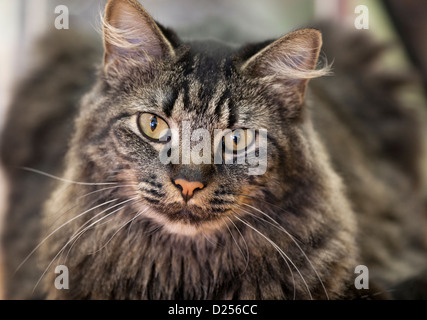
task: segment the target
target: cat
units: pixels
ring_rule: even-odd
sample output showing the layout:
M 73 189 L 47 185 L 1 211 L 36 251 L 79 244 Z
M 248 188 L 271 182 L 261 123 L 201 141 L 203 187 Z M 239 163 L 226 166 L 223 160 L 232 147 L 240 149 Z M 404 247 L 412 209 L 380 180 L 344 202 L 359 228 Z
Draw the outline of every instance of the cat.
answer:
M 19 166 L 27 168 L 8 173 L 12 184 L 11 203 L 30 213 L 20 216 L 9 214 L 7 220 L 11 226 L 5 237 L 5 248 L 19 247 L 16 240 L 24 223 L 40 238 L 32 243 L 33 250 L 27 258 L 9 263 L 27 271 L 24 286 L 10 285 L 9 295 L 30 297 L 34 285 L 40 298 L 52 299 L 323 299 L 388 298 L 388 288 L 413 275 L 425 264 L 425 244 L 423 240 L 421 199 L 418 195 L 416 161 L 419 157 L 417 123 L 414 116 L 390 97 L 373 98 L 358 81 L 364 72 L 347 73 L 354 66 L 337 57 L 336 77 L 330 75 L 330 65 L 319 66 L 319 56 L 322 49 L 322 33 L 317 29 L 299 29 L 274 40 L 237 47 L 217 41 L 183 41 L 171 30 L 157 23 L 136 0 L 108 0 L 103 21 L 103 61 L 95 77 L 90 78 L 90 63 L 99 52 L 94 42 L 67 41 L 50 43 L 69 50 L 55 52 L 53 60 L 68 59 L 67 67 L 52 75 L 43 70 L 43 76 L 53 80 L 68 71 L 72 80 L 55 82 L 59 108 L 50 111 L 51 103 L 39 107 L 46 112 L 20 126 L 24 132 L 36 132 L 33 143 L 15 136 L 14 126 L 21 121 L 17 111 L 35 102 L 15 101 L 2 140 L 2 159 L 6 167 Z M 260 155 L 261 129 L 267 132 L 266 173 L 249 175 L 249 163 L 214 163 L 212 154 L 211 163 L 163 163 L 158 156 L 170 140 L 161 129 L 175 129 L 182 134 L 185 124 L 191 132 L 201 128 L 213 136 L 214 130 L 241 129 L 243 146 L 235 130 L 222 139 L 230 138 L 235 149 L 248 154 L 251 148 Z M 355 288 L 355 267 L 366 264 L 373 279 L 368 290 Z M 60 290 L 54 284 L 58 264 L 68 267 L 69 288 Z M 393 135 L 377 123 L 385 113 L 396 122 Z M 346 86 L 367 96 L 365 106 L 347 97 Z M 20 187 L 25 179 L 32 180 L 27 188 L 39 196 L 30 198 Z M 91 88 L 81 99 L 78 110 L 74 109 L 75 97 L 90 84 Z M 27 147 L 21 154 L 8 151 L 21 140 Z M 388 143 L 406 156 L 395 157 L 389 148 L 381 148 Z M 189 153 L 183 146 L 178 146 L 179 155 Z M 44 145 L 43 141 L 52 141 L 52 133 L 56 136 L 54 144 Z M 198 141 L 190 141 L 189 146 L 194 148 Z M 49 97 L 52 91 L 40 93 Z

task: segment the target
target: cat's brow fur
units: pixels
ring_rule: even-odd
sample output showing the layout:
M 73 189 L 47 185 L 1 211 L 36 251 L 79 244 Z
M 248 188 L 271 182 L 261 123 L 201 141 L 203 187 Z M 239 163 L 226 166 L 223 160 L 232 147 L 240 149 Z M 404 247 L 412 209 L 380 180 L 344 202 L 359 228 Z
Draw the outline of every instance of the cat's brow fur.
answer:
M 365 292 L 354 292 L 354 267 L 367 263 L 382 286 L 393 284 L 414 273 L 413 263 L 423 264 L 421 230 L 411 229 L 403 206 L 388 205 L 392 199 L 388 192 L 412 208 L 411 213 L 416 217 L 421 211 L 419 197 L 404 198 L 416 189 L 406 162 L 400 162 L 381 151 L 368 149 L 362 137 L 352 135 L 357 122 L 367 118 L 346 107 L 346 99 L 334 91 L 340 84 L 327 85 L 329 80 L 314 80 L 312 89 L 307 89 L 308 102 L 302 101 L 308 79 L 329 73 L 329 67 L 315 69 L 319 49 L 306 52 L 307 56 L 296 59 L 290 50 L 283 60 L 267 61 L 264 54 L 277 59 L 281 41 L 292 41 L 293 36 L 308 41 L 317 37 L 318 31 L 302 30 L 280 40 L 247 45 L 239 49 L 217 41 L 184 42 L 172 31 L 154 23 L 134 0 L 108 2 L 137 9 L 136 16 L 143 16 L 147 25 L 152 27 L 153 46 L 158 41 L 164 44 L 140 52 L 137 45 L 128 45 L 126 38 L 134 39 L 136 33 L 116 32 L 117 27 L 104 22 L 106 56 L 98 71 L 95 83 L 81 101 L 78 109 L 66 118 L 75 121 L 73 130 L 60 131 L 71 136 L 63 169 L 58 168 L 53 172 L 68 180 L 112 185 L 87 185 L 58 182 L 44 207 L 43 237 L 46 241 L 39 249 L 40 269 L 30 275 L 33 286 L 45 270 L 39 288 L 41 297 L 75 299 L 323 299 L 353 298 Z M 158 159 L 158 146 L 141 137 L 134 128 L 134 117 L 140 112 L 154 113 L 178 127 L 184 119 L 192 129 L 268 128 L 268 166 L 265 175 L 249 176 L 242 165 L 163 165 Z M 182 173 L 202 176 L 207 182 L 205 188 L 196 194 L 190 215 L 170 178 Z M 69 268 L 70 290 L 58 290 L 53 286 L 55 275 L 52 268 L 63 263 Z M 400 116 L 399 128 L 416 127 L 411 114 L 392 99 L 394 108 Z M 4 155 L 11 142 L 4 139 L 2 146 L 3 163 L 36 167 L 38 161 L 9 159 Z M 403 247 L 386 246 L 396 233 L 401 237 L 410 230 L 418 230 L 412 239 L 399 242 Z M 383 273 L 393 261 L 393 253 L 411 260 Z M 351 91 L 356 87 L 346 72 L 340 73 L 338 58 L 338 74 Z M 383 216 L 400 221 L 403 231 L 396 232 L 394 221 L 383 224 Z M 5 132 L 13 132 L 16 120 L 10 122 Z M 315 64 L 303 69 L 305 57 Z M 409 150 L 416 159 L 420 151 L 415 147 Z M 379 144 L 386 139 L 385 134 L 375 136 Z M 397 186 L 395 190 L 385 188 L 391 181 Z M 147 58 L 145 54 L 151 51 L 160 56 Z M 366 229 L 373 220 L 372 231 L 365 236 Z M 60 231 L 44 238 L 60 226 Z M 13 241 L 7 242 L 10 254 Z M 274 68 L 278 74 L 267 75 Z M 383 255 L 376 258 L 375 249 Z M 27 190 L 20 190 L 30 198 Z M 31 249 L 38 243 L 33 240 Z

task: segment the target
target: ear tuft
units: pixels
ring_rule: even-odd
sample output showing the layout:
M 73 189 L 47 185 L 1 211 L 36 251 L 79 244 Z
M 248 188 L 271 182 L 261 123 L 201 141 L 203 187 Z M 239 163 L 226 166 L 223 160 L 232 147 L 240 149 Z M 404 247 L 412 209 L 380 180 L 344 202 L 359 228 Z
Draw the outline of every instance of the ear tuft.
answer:
M 113 65 L 115 66 L 129 64 L 136 61 L 140 64 L 145 65 L 148 71 L 153 64 L 153 62 L 174 54 L 174 49 L 156 23 L 151 17 L 136 0 L 109 0 L 106 6 L 103 22 L 103 27 L 104 47 L 105 51 L 104 58 L 104 70 Z
M 275 41 L 251 57 L 242 65 L 241 70 L 250 76 L 261 78 L 269 78 L 276 82 L 282 83 L 288 87 L 293 87 L 303 95 L 308 80 L 314 78 L 330 74 L 330 65 L 316 70 L 319 55 L 322 44 L 322 39 L 321 34 L 318 30 L 312 29 L 302 29 L 288 34 Z

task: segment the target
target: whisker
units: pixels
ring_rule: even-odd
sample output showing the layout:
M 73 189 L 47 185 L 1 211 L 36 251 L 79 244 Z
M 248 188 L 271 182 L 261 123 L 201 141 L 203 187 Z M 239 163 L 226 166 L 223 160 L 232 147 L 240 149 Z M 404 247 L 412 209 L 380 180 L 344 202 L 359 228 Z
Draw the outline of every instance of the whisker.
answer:
M 272 221 L 273 221 L 274 225 L 271 222 L 270 224 L 274 226 L 285 233 L 294 243 L 303 255 L 308 262 L 315 273 L 323 289 L 326 296 L 327 300 L 329 300 L 329 296 L 327 292 L 326 288 L 321 278 L 313 264 L 304 251 L 298 243 L 294 238 L 286 229 L 270 216 L 264 212 L 255 207 L 252 206 L 248 204 L 243 203 L 243 205 L 245 205 L 253 209 L 262 214 L 268 218 Z M 257 215 L 249 213 L 250 214 L 255 217 L 259 218 Z M 268 223 L 269 223 L 269 222 L 264 219 L 261 220 L 263 220 Z
M 134 200 L 139 197 L 135 197 L 135 198 L 128 199 L 114 205 L 100 212 L 87 221 L 77 229 L 75 233 L 72 235 L 70 240 L 74 240 L 67 253 L 64 260 L 65 261 L 67 260 L 68 256 L 78 239 L 91 227 L 95 224 L 102 220 L 111 215 L 111 213 L 108 213 L 107 215 L 84 228 L 83 227 L 99 216 L 108 211 L 114 208 L 130 201 Z M 68 243 L 64 246 L 64 247 L 68 245 Z M 120 209 L 124 208 L 125 207 L 121 207 Z M 119 211 L 117 210 L 112 213 Z
M 210 239 L 208 235 L 202 230 L 200 230 L 202 234 L 206 240 L 208 242 L 214 246 L 218 246 L 218 242 L 216 242 Z
M 28 171 L 35 173 L 54 179 L 62 182 L 71 183 L 79 185 L 113 185 L 118 183 L 112 182 L 96 183 L 82 182 L 65 179 L 39 170 L 27 167 L 20 167 L 20 169 Z
M 246 257 L 242 250 L 240 246 L 232 233 L 231 229 L 230 229 L 226 223 L 225 224 L 229 232 L 243 257 L 244 258 L 246 263 L 245 268 L 241 274 L 239 275 L 243 275 L 246 271 L 248 267 L 249 263 L 249 249 L 247 243 L 242 234 L 236 225 L 231 219 L 230 217 L 227 217 L 230 222 L 231 222 L 242 238 L 244 242 L 246 249 Z M 223 219 L 224 221 L 226 220 L 224 219 Z
M 58 227 L 43 239 L 26 257 L 19 265 L 16 269 L 14 273 L 14 276 L 26 262 L 40 247 L 44 243 L 54 234 L 63 227 L 68 224 L 87 213 L 93 210 L 110 203 L 119 200 L 117 199 L 113 199 L 100 204 L 87 210 L 72 218 Z
M 81 231 L 77 234 L 71 237 L 68 241 L 62 248 L 55 256 L 46 268 L 37 282 L 33 289 L 33 293 L 42 279 L 53 263 L 58 257 L 73 240 L 83 232 L 84 232 L 89 228 L 98 222 L 106 218 L 114 213 L 119 211 L 126 207 L 126 205 L 125 205 L 99 219 Z M 128 199 L 124 201 L 119 204 L 114 205 L 116 206 L 136 199 L 139 197 L 133 197 L 135 198 Z M 111 207 L 106 210 L 107 211 L 111 209 Z
M 260 217 L 257 216 L 249 212 L 242 208 L 241 207 L 240 205 L 234 205 L 236 206 L 241 210 L 247 214 L 255 217 L 259 219 Z M 294 301 L 296 298 L 296 292 L 295 279 L 293 275 L 293 272 L 292 275 L 294 286 L 293 288 L 294 292 Z M 279 227 L 275 226 L 273 226 L 277 228 Z M 288 267 L 289 269 L 289 264 Z
M 284 259 L 285 263 L 286 263 L 289 270 L 290 270 L 293 282 L 293 300 L 296 300 L 296 293 L 295 278 L 293 273 L 286 259 Z M 260 217 L 257 216 L 249 212 L 242 208 L 241 207 L 241 206 L 237 204 L 233 206 L 235 206 L 246 213 L 247 214 L 259 219 Z M 272 225 L 277 228 L 279 227 Z M 276 249 L 278 252 L 277 248 Z M 263 218 L 262 220 L 264 220 Z M 268 222 L 267 220 L 266 222 Z M 274 248 L 274 245 L 273 246 Z M 279 253 L 280 255 L 280 252 Z M 283 259 L 283 256 L 282 257 Z
M 163 226 L 162 225 L 158 225 L 158 226 L 153 228 L 152 230 L 148 230 L 143 233 L 148 236 L 152 236 L 155 233 L 163 228 Z M 135 239 L 134 240 L 135 242 Z
M 120 230 L 121 230 L 127 225 L 132 222 L 139 216 L 144 213 L 148 210 L 148 208 L 144 208 L 146 209 L 141 210 L 135 214 L 135 216 L 122 225 L 110 238 L 102 247 L 95 251 L 88 254 L 95 254 L 105 248 L 112 240 Z
M 122 185 L 114 186 L 110 187 L 102 188 L 101 189 L 90 192 L 78 197 L 77 200 L 79 200 L 90 195 L 104 191 L 112 189 L 115 189 L 127 187 L 132 187 L 139 186 L 136 184 L 130 184 L 126 185 Z
M 54 259 L 58 256 L 58 254 L 61 254 L 61 250 L 63 252 L 68 244 L 72 241 L 74 241 L 73 242 L 67 253 L 62 264 L 66 264 L 69 254 L 79 238 L 87 231 L 93 226 L 101 221 L 107 217 L 121 210 L 127 206 L 125 205 L 109 213 L 105 216 L 97 220 L 93 223 L 79 232 L 78 234 L 73 237 L 76 239 L 71 238 L 64 246 L 60 251 Z
M 133 185 L 121 185 L 103 188 L 84 194 L 78 197 L 76 200 L 77 201 L 90 195 L 104 191 L 109 190 L 115 189 L 132 186 L 138 186 L 135 184 Z M 66 210 L 59 214 L 56 214 L 57 217 L 56 218 L 52 223 L 53 224 L 65 214 L 79 205 L 80 204 L 76 203 L 75 204 Z M 90 205 L 92 205 L 98 201 L 100 199 L 97 199 L 90 203 Z M 104 198 L 106 196 L 105 194 Z
M 236 219 L 237 219 L 243 223 L 263 237 L 266 240 L 276 249 L 285 261 L 288 260 L 295 269 L 301 278 L 306 288 L 308 293 L 311 300 L 313 299 L 308 285 L 298 268 L 293 262 L 276 243 L 267 237 L 262 233 L 244 220 L 239 218 L 236 214 Z
M 134 217 L 131 222 L 128 229 L 128 239 L 130 236 L 130 229 L 131 229 L 136 217 Z M 148 211 L 150 208 L 151 207 L 146 207 L 144 213 Z M 159 230 L 162 227 L 160 226 L 156 228 L 155 231 Z M 131 243 L 132 242 L 128 243 L 131 244 Z
M 250 199 L 252 199 L 258 202 L 261 202 L 278 209 L 279 210 L 287 214 L 293 214 L 293 213 L 275 204 L 270 202 L 263 199 L 248 195 L 240 193 L 237 193 L 227 192 L 227 194 L 244 196 Z M 298 241 L 302 241 L 296 236 L 293 237 Z M 277 220 L 276 222 L 278 223 Z
M 133 223 L 134 222 L 136 217 L 135 218 L 134 217 L 130 223 L 127 234 L 128 234 L 128 239 L 130 236 L 130 231 L 132 227 Z M 149 208 L 150 207 L 146 207 L 147 211 Z M 144 213 L 146 212 L 145 210 Z
M 239 195 L 242 196 L 262 202 L 277 208 L 285 212 L 289 212 L 283 208 L 277 205 L 263 199 L 248 195 L 240 193 L 231 192 L 227 192 L 227 194 L 235 195 Z

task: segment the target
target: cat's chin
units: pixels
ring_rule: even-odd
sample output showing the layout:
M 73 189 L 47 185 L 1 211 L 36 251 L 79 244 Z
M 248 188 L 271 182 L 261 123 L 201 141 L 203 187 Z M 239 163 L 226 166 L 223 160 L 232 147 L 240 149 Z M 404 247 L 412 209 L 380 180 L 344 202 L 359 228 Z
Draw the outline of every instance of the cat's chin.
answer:
M 154 210 L 149 210 L 145 216 L 149 218 L 155 222 L 163 227 L 162 229 L 172 234 L 176 234 L 180 235 L 189 236 L 205 235 L 215 231 L 221 228 L 224 224 L 223 219 L 219 219 L 207 221 L 190 222 L 183 219 L 171 219 L 166 215 L 162 213 L 158 212 Z M 181 211 L 176 214 L 190 215 L 191 213 L 185 210 Z

